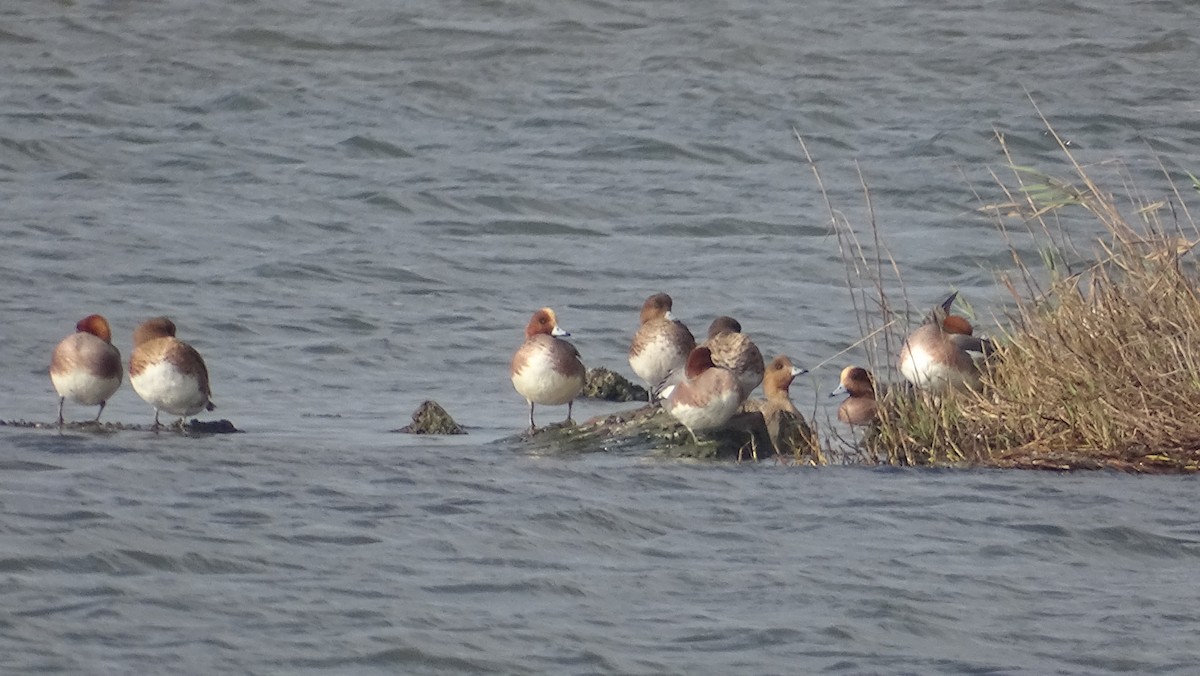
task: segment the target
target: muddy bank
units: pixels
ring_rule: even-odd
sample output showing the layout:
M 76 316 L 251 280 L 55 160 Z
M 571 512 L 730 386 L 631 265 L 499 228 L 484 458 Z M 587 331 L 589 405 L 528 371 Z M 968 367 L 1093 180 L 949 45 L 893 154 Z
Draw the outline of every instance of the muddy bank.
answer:
M 121 431 L 135 431 L 171 433 L 186 435 L 203 435 L 241 433 L 231 421 L 224 419 L 213 421 L 202 421 L 195 419 L 188 422 L 178 421 L 174 423 L 161 425 L 157 430 L 151 425 L 89 421 L 64 422 L 61 426 L 56 422 L 16 421 L 8 421 L 0 420 L 0 426 L 34 429 L 66 430 L 99 433 L 113 433 Z
M 603 452 L 641 452 L 655 457 L 734 461 L 753 461 L 755 447 L 759 461 L 814 461 L 808 447 L 784 446 L 777 455 L 761 416 L 756 413 L 744 413 L 734 418 L 729 429 L 699 435 L 699 443 L 693 440 L 687 429 L 659 407 L 647 405 L 636 409 L 595 417 L 575 425 L 554 424 L 503 439 L 501 443 L 523 446 L 535 452 L 550 454 L 565 454 Z

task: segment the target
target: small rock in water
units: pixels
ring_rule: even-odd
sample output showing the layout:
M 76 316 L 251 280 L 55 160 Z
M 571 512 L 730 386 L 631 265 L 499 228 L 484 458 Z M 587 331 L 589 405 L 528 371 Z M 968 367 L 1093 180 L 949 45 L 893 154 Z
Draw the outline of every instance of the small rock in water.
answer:
M 242 432 L 234 426 L 232 422 L 226 419 L 222 419 L 213 421 L 202 421 L 197 419 L 193 419 L 183 426 L 183 431 L 201 434 L 224 434 L 237 433 Z
M 438 404 L 430 399 L 422 403 L 412 414 L 412 423 L 402 428 L 391 431 L 412 434 L 432 434 L 443 435 L 466 434 L 465 430 L 453 420 L 451 416 Z
M 649 394 L 645 389 L 631 382 L 622 375 L 602 367 L 588 369 L 584 390 L 582 396 L 591 398 L 615 402 L 646 401 Z

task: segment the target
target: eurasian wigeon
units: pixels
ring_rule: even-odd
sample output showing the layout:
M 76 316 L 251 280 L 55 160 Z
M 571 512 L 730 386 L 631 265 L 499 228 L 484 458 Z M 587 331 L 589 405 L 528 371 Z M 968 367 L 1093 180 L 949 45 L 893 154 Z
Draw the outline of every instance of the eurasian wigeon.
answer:
M 138 395 L 155 408 L 154 430 L 160 428 L 159 413 L 165 411 L 182 418 L 205 410 L 212 411 L 216 407 L 212 401 L 208 372 L 203 358 L 193 347 L 175 338 L 176 328 L 173 322 L 164 316 L 145 320 L 135 331 L 133 337 L 134 349 L 131 357 L 129 369 L 131 383 Z
M 799 416 L 799 412 L 790 398 L 789 388 L 795 377 L 807 373 L 807 369 L 796 367 L 788 356 L 779 355 L 767 366 L 762 383 L 765 398 L 761 400 L 751 399 L 746 401 L 743 410 L 750 411 L 763 411 L 765 416 L 767 412 L 772 410 L 787 411 Z
M 663 406 L 668 412 L 687 428 L 697 443 L 696 432 L 717 429 L 725 425 L 738 410 L 746 397 L 737 376 L 730 370 L 714 365 L 710 348 L 701 346 L 692 350 L 686 363 L 684 380 L 673 387 Z
M 924 323 L 910 334 L 905 340 L 900 353 L 898 364 L 901 374 L 916 387 L 938 390 L 964 385 L 977 390 L 980 385 L 979 361 L 991 351 L 991 342 L 972 336 L 973 328 L 965 318 L 950 314 L 950 308 L 957 295 L 957 291 L 934 309 Z
M 808 373 L 807 369 L 796 367 L 787 356 L 779 355 L 767 366 L 762 383 L 765 399 L 761 400 L 753 399 L 745 401 L 742 411 L 761 411 L 769 435 L 777 453 L 794 450 L 796 440 L 784 439 L 788 419 L 794 420 L 797 428 L 802 427 L 802 434 L 808 432 L 808 425 L 790 398 L 789 389 L 794 377 Z
M 746 397 L 762 382 L 765 368 L 764 360 L 761 352 L 749 337 L 742 333 L 741 324 L 729 316 L 722 316 L 715 319 L 709 327 L 707 338 L 703 345 L 710 348 L 714 365 L 731 370 L 737 375 Z
M 629 363 L 635 374 L 648 384 L 649 400 L 654 401 L 657 391 L 663 384 L 669 374 L 683 368 L 691 351 L 697 346 L 694 337 L 685 325 L 672 316 L 672 299 L 667 293 L 656 293 L 645 300 L 640 313 L 640 326 L 633 338 L 629 353 Z
M 555 405 L 568 404 L 566 424 L 571 424 L 573 401 L 582 391 L 585 383 L 586 369 L 576 348 L 570 343 L 557 337 L 571 335 L 559 327 L 554 311 L 549 308 L 543 308 L 534 312 L 525 330 L 526 339 L 513 356 L 510 371 L 513 386 L 529 403 L 530 432 L 537 429 L 534 420 L 534 404 Z
M 111 344 L 111 329 L 106 319 L 102 315 L 94 314 L 81 319 L 76 326 L 76 332 L 59 342 L 53 352 L 49 372 L 52 383 L 60 399 L 57 423 L 61 426 L 64 422 L 63 408 L 66 398 L 83 405 L 100 405 L 95 421 L 99 420 L 107 401 L 118 389 L 122 381 L 122 365 L 118 349 Z
M 838 407 L 838 420 L 853 426 L 862 426 L 869 425 L 877 419 L 877 403 L 873 380 L 871 373 L 862 367 L 848 366 L 841 371 L 839 385 L 829 396 L 834 397 L 843 394 L 850 394 Z

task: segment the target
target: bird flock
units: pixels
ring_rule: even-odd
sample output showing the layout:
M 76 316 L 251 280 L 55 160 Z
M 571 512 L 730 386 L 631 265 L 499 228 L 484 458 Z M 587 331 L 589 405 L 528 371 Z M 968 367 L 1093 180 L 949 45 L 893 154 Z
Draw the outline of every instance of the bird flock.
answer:
M 801 416 L 788 395 L 794 377 L 808 372 L 781 354 L 766 365 L 762 353 L 734 318 L 718 316 L 709 327 L 705 340 L 698 344 L 690 330 L 672 315 L 673 299 L 666 293 L 655 293 L 644 301 L 628 353 L 630 368 L 648 387 L 650 405 L 658 405 L 686 428 L 695 442 L 698 434 L 726 428 L 738 413 L 761 413 L 774 443 L 780 415 Z M 214 408 L 207 368 L 199 351 L 175 337 L 176 325 L 167 317 L 155 317 L 140 324 L 133 333 L 133 348 L 128 371 L 134 391 L 155 409 L 154 429 L 161 428 L 160 412 L 183 417 Z M 981 359 L 992 351 L 989 341 L 974 336 L 970 322 L 950 311 L 957 294 L 951 294 L 904 340 L 897 361 L 898 370 L 913 387 L 936 391 L 957 387 L 979 388 Z M 529 430 L 536 431 L 535 406 L 568 406 L 565 424 L 572 424 L 573 401 L 583 392 L 587 372 L 578 350 L 563 338 L 571 335 L 560 327 L 556 313 L 549 307 L 534 311 L 525 330 L 526 338 L 513 355 L 509 371 L 514 388 L 529 404 Z M 122 365 L 107 319 L 95 313 L 78 321 L 75 332 L 56 344 L 51 360 L 50 377 L 59 398 L 58 425 L 64 424 L 63 408 L 66 401 L 100 408 L 94 420 L 98 422 L 106 404 L 123 382 Z M 840 384 L 831 396 L 848 395 L 838 408 L 838 419 L 852 426 L 871 425 L 877 418 L 878 385 L 869 370 L 849 365 L 840 372 Z M 761 401 L 748 398 L 761 383 L 765 397 Z
M 732 317 L 722 316 L 711 322 L 705 341 L 698 344 L 689 329 L 672 315 L 673 300 L 666 292 L 648 296 L 641 309 L 639 327 L 633 336 L 628 355 L 630 367 L 648 386 L 650 403 L 659 405 L 687 429 L 695 442 L 698 434 L 725 428 L 738 412 L 761 411 L 770 428 L 772 417 L 781 412 L 799 415 L 787 392 L 793 378 L 808 371 L 795 366 L 787 356 L 779 355 L 767 366 L 759 349 Z M 958 294 L 951 294 L 904 340 L 897 361 L 898 370 L 913 387 L 935 391 L 959 387 L 979 388 L 981 359 L 992 351 L 989 341 L 974 336 L 970 321 L 949 311 Z M 526 328 L 526 340 L 515 353 L 509 370 L 515 390 L 528 402 L 530 431 L 536 430 L 534 405 L 568 405 L 567 424 L 571 424 L 571 403 L 583 390 L 586 370 L 578 351 L 561 337 L 570 335 L 559 327 L 556 314 L 549 307 L 536 310 Z M 853 426 L 871 425 L 877 418 L 877 385 L 871 373 L 860 366 L 847 366 L 840 374 L 840 384 L 831 396 L 848 395 L 838 408 L 838 420 Z M 766 400 L 749 400 L 751 393 L 762 383 Z

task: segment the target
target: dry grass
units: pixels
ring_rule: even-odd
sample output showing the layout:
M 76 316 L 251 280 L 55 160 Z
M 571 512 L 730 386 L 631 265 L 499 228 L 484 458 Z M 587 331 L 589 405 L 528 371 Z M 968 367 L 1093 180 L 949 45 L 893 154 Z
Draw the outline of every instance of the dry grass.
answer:
M 796 464 L 818 466 L 830 465 L 830 459 L 818 433 L 818 426 L 814 423 L 810 424 L 802 418 L 796 418 L 789 414 L 781 423 L 781 452 L 786 452 L 790 447 L 792 454 L 791 461 Z
M 1017 188 L 1025 198 L 989 208 L 994 215 L 1011 206 L 1046 233 L 1051 226 L 1047 219 L 1061 209 L 1084 209 L 1104 228 L 1095 242 L 1096 262 L 1077 273 L 1053 275 L 1046 289 L 1041 292 L 1023 267 L 1022 293 L 1010 282 L 1017 305 L 1016 322 L 1001 358 L 987 376 L 985 396 L 962 403 L 963 433 L 988 442 L 979 449 L 981 459 L 1020 466 L 1107 466 L 1138 471 L 1193 471 L 1200 467 L 1200 300 L 1195 257 L 1190 255 L 1200 236 L 1181 193 L 1173 184 L 1167 197 L 1150 201 L 1131 189 L 1121 198 L 1099 188 L 1066 147 L 1062 148 L 1076 173 L 1072 180 L 1028 182 L 1026 171 L 1016 171 Z
M 880 424 L 860 445 L 869 460 L 894 464 L 980 464 L 1005 467 L 1082 468 L 1107 467 L 1139 472 L 1192 471 L 1200 470 L 1200 297 L 1194 251 L 1200 232 L 1179 189 L 1173 183 L 1164 197 L 1149 200 L 1126 182 L 1120 197 L 1100 188 L 1063 142 L 1059 144 L 1074 171 L 1070 178 L 1055 178 L 1012 163 L 1013 177 L 996 181 L 1006 198 L 983 208 L 1011 250 L 1017 273 L 999 280 L 1012 294 L 1015 308 L 1001 326 L 1000 351 L 990 363 L 981 393 L 965 391 L 933 396 L 897 388 L 882 398 Z M 862 334 L 881 336 L 868 344 L 873 370 L 894 379 L 894 355 L 910 326 L 890 302 L 887 289 L 899 279 L 898 267 L 880 243 L 879 230 L 872 221 L 873 245 L 869 256 L 844 218 L 831 208 L 860 317 Z M 1014 221 L 1043 245 L 1040 264 L 1029 266 L 1012 243 L 1010 226 Z M 1063 223 L 1075 223 L 1081 209 L 1097 226 L 1086 255 L 1073 246 Z M 1080 258 L 1091 262 L 1076 272 L 1067 262 Z

